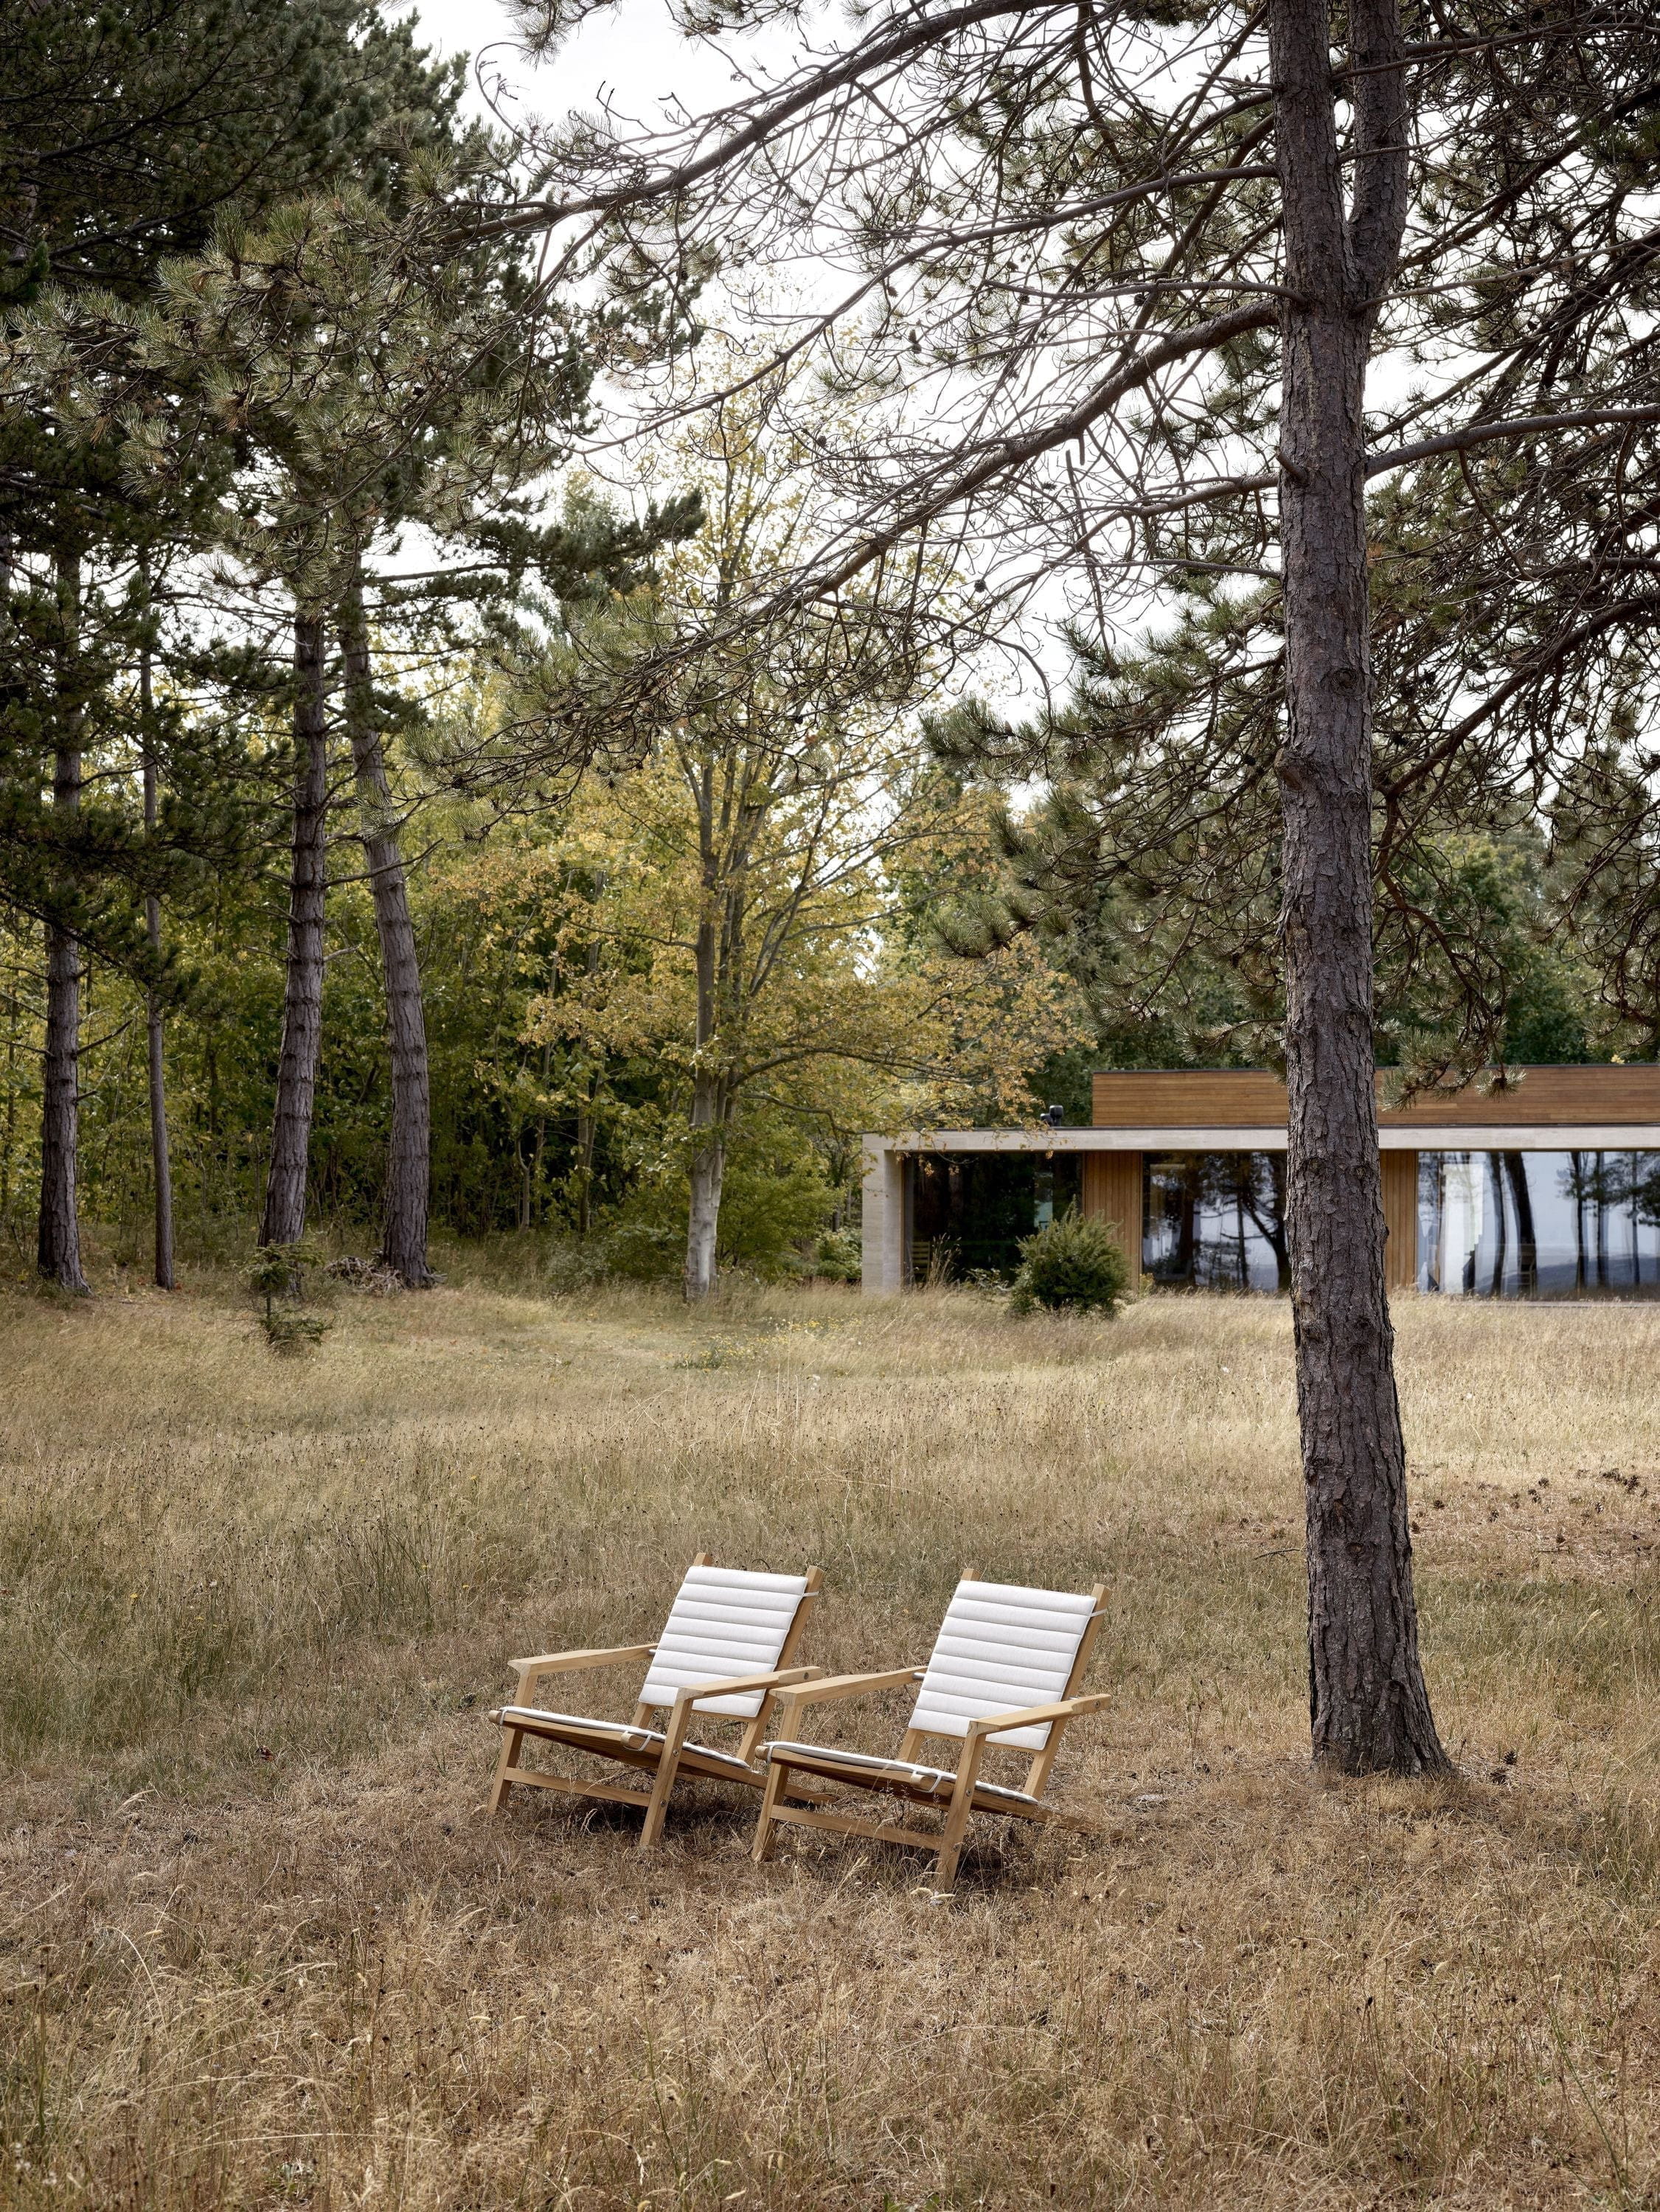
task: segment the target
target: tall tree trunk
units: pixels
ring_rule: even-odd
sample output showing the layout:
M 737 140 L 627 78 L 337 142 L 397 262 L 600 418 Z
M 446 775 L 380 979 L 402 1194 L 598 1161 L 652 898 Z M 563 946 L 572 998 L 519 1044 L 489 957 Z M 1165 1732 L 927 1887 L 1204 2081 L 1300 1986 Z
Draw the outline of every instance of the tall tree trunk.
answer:
M 1406 119 L 1398 0 L 1352 0 L 1353 208 L 1345 208 L 1327 0 L 1269 0 L 1270 47 L 1285 236 L 1280 507 L 1287 676 L 1287 729 L 1278 763 L 1284 835 L 1281 936 L 1286 991 L 1289 1245 L 1307 1532 L 1310 1713 L 1315 1759 L 1347 1772 L 1414 1772 L 1445 1767 L 1420 1667 L 1406 1494 L 1405 1457 L 1387 1302 L 1372 1026 L 1371 696 L 1362 412 L 1371 325 L 1397 258 L 1406 208 Z
M 296 607 L 295 620 L 294 790 L 289 911 L 282 1045 L 279 1060 L 271 1158 L 260 1235 L 262 1245 L 298 1243 L 305 1231 L 309 1146 L 320 1046 L 326 880 L 327 748 L 325 623 L 315 609 Z
M 427 1260 L 429 1195 L 430 1115 L 428 1054 L 419 965 L 384 755 L 374 720 L 369 641 L 362 597 L 362 565 L 356 562 L 341 611 L 347 725 L 351 746 L 383 973 L 391 1064 L 392 1120 L 386 1182 L 380 1261 L 409 1288 L 428 1288 L 435 1279 Z
M 684 1296 L 689 1302 L 698 1303 L 710 1293 L 715 1283 L 719 1219 L 731 1103 L 729 1087 L 722 1073 L 703 1064 L 703 1055 L 717 1045 L 719 1035 L 719 950 L 714 908 L 714 878 L 708 823 L 705 819 L 703 838 L 704 913 L 694 946 L 696 994 L 695 1043 L 698 1059 L 693 1081 L 689 1224 L 684 1274 Z
M 79 1296 L 90 1294 L 82 1266 L 77 1213 L 78 1073 L 82 969 L 81 945 L 74 931 L 57 921 L 46 925 L 46 1003 L 41 1136 L 41 1178 L 36 1261 L 40 1276 Z M 82 782 L 78 658 L 81 578 L 79 559 L 64 556 L 57 571 L 60 623 L 58 698 L 53 774 L 53 811 L 70 817 L 79 811 Z
M 719 1218 L 724 1175 L 727 1118 L 721 1085 L 715 1079 L 700 1075 L 695 1079 L 691 1124 L 693 1134 L 688 1237 L 684 1271 L 684 1294 L 689 1302 L 700 1302 L 714 1289 L 716 1275 Z
M 153 986 L 147 994 L 149 1109 L 152 1152 L 155 1224 L 154 1277 L 156 1286 L 168 1291 L 175 1288 L 173 1201 L 166 1102 L 163 1024 L 159 995 Z M 143 816 L 147 833 L 155 834 L 158 817 L 157 769 L 151 748 L 149 726 L 153 702 L 150 641 L 147 632 L 140 649 L 139 679 L 143 753 Z M 147 933 L 152 952 L 159 957 L 161 945 L 160 896 L 148 893 L 145 904 Z M 146 616 L 148 620 L 148 574 L 146 571 Z
M 585 1074 L 583 1096 L 578 1108 L 576 1126 L 577 1231 L 580 1237 L 587 1238 L 593 1226 L 593 1179 L 597 1128 L 596 1105 L 599 1085 L 598 1070 Z M 591 938 L 585 950 L 585 972 L 590 979 L 598 972 L 599 955 L 599 939 Z M 596 876 L 595 902 L 606 881 L 603 871 Z M 544 1053 L 544 1085 L 547 1063 Z

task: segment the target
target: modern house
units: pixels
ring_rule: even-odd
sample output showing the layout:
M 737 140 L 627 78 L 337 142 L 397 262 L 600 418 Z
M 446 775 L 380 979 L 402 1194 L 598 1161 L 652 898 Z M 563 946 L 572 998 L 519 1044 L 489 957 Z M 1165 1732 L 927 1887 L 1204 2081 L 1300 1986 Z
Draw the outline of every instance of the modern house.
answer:
M 1287 1100 L 1282 1082 L 1267 1071 L 1129 1071 L 1094 1076 L 1091 1126 L 870 1134 L 864 1139 L 863 1289 L 889 1294 L 918 1280 L 1012 1269 L 1021 1238 L 1069 1206 L 1112 1224 L 1126 1245 L 1134 1277 L 1171 1286 L 1273 1291 L 1286 1281 L 1283 1209 Z M 1509 1071 L 1504 1087 L 1442 1089 L 1401 1107 L 1386 1105 L 1388 1073 L 1379 1074 L 1380 1137 L 1389 1285 L 1459 1295 L 1514 1296 L 1660 1290 L 1660 1065 L 1544 1066 Z

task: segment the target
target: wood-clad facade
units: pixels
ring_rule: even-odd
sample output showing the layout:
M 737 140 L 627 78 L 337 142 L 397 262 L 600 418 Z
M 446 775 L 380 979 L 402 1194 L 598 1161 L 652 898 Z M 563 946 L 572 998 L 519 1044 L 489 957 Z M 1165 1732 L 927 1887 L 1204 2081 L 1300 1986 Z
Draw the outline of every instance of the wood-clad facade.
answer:
M 1140 1285 L 1143 1210 L 1143 1157 L 1140 1152 L 1113 1151 L 1086 1154 L 1082 1163 L 1080 1210 L 1085 1216 L 1104 1221 L 1116 1230 L 1129 1265 L 1131 1288 Z
M 1385 1261 L 1387 1286 L 1390 1291 L 1414 1287 L 1418 1271 L 1418 1154 L 1409 1152 L 1390 1151 L 1382 1153 L 1383 1200 L 1387 1234 Z
M 1402 1106 L 1388 1103 L 1399 1082 L 1391 1071 L 1380 1070 L 1377 1079 L 1381 1129 L 1526 1127 L 1554 1128 L 1579 1124 L 1606 1126 L 1660 1124 L 1660 1065 L 1538 1066 L 1511 1071 L 1506 1084 L 1433 1089 Z M 1098 1127 L 1158 1126 L 1174 1133 L 1183 1128 L 1284 1127 L 1287 1118 L 1285 1085 L 1269 1071 L 1104 1071 L 1092 1076 L 1092 1125 Z

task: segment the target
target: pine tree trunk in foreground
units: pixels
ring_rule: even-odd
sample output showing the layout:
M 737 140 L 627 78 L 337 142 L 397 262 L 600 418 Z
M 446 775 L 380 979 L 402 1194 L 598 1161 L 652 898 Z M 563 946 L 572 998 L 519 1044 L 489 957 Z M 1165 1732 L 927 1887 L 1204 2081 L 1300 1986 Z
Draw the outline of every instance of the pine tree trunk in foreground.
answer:
M 392 1119 L 386 1172 L 380 1262 L 410 1288 L 429 1288 L 435 1279 L 427 1260 L 430 1164 L 430 1114 L 428 1054 L 419 965 L 384 755 L 374 721 L 369 641 L 363 605 L 361 568 L 356 569 L 341 611 L 346 708 L 383 972 L 391 1063 Z
M 46 1009 L 43 1063 L 40 1191 L 36 1266 L 41 1277 L 76 1295 L 90 1295 L 81 1260 L 77 1211 L 78 1072 L 82 965 L 80 941 L 73 931 L 54 921 L 46 929 Z M 53 812 L 70 817 L 80 810 L 83 765 L 79 745 L 81 712 L 72 696 L 78 682 L 74 663 L 79 633 L 80 568 L 78 560 L 65 557 L 59 564 L 58 589 L 63 629 L 60 722 L 54 758 Z
M 1270 0 L 1269 30 L 1286 246 L 1280 495 L 1288 710 L 1279 770 L 1284 838 L 1281 931 L 1286 996 L 1289 1249 L 1306 1512 L 1310 1708 L 1314 1758 L 1343 1771 L 1412 1773 L 1445 1767 L 1420 1668 L 1406 1496 L 1405 1458 L 1386 1296 L 1372 1022 L 1371 699 L 1362 408 L 1372 322 L 1398 254 L 1406 205 L 1406 125 L 1398 0 L 1354 0 L 1349 12 L 1355 143 L 1347 170 L 1340 162 L 1326 0 Z M 1353 208 L 1345 210 L 1344 173 L 1353 179 Z
M 289 913 L 282 1047 L 279 1060 L 271 1159 L 260 1235 L 262 1245 L 298 1243 L 305 1231 L 309 1145 L 320 1045 L 326 876 L 327 753 L 325 624 L 314 611 L 301 609 L 295 617 L 295 700 L 294 712 L 295 770 Z
M 149 1104 L 155 1207 L 154 1279 L 157 1287 L 169 1291 L 175 1288 L 173 1203 L 166 1103 L 163 1022 L 158 994 L 153 987 L 147 994 Z M 143 815 L 147 833 L 154 834 L 158 818 L 157 768 L 149 750 L 149 718 L 152 707 L 151 659 L 148 636 L 140 656 L 140 702 L 144 735 Z M 159 956 L 162 945 L 160 898 L 151 892 L 145 902 L 147 934 L 152 952 Z

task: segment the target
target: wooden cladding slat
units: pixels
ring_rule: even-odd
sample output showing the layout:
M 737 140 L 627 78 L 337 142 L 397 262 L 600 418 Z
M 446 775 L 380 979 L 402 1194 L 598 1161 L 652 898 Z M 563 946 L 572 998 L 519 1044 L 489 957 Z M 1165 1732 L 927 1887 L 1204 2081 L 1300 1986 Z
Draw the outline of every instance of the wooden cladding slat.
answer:
M 1483 1093 L 1474 1088 L 1428 1095 L 1408 1107 L 1380 1109 L 1380 1124 L 1390 1127 L 1435 1123 L 1470 1127 L 1499 1125 L 1541 1127 L 1577 1124 L 1654 1122 L 1660 1120 L 1660 1066 L 1540 1066 L 1520 1071 L 1520 1079 L 1505 1088 Z
M 1537 1066 L 1517 1072 L 1506 1088 L 1483 1092 L 1473 1086 L 1423 1095 L 1405 1108 L 1381 1105 L 1390 1079 L 1388 1071 L 1379 1072 L 1380 1125 L 1388 1128 L 1432 1125 L 1469 1127 L 1660 1123 L 1660 1065 Z M 1287 1109 L 1284 1085 L 1268 1071 L 1117 1071 L 1093 1075 L 1092 1121 L 1096 1127 L 1285 1127 Z
M 1131 1290 L 1139 1288 L 1143 1207 L 1142 1154 L 1137 1152 L 1086 1152 L 1081 1161 L 1081 1211 L 1086 1218 L 1100 1219 L 1113 1226 L 1128 1262 Z
M 1391 1291 L 1414 1287 L 1417 1279 L 1418 1199 L 1418 1156 L 1415 1152 L 1391 1150 L 1381 1154 L 1383 1208 L 1388 1235 L 1386 1248 L 1386 1287 Z
M 1213 1126 L 1218 1127 L 1284 1126 L 1286 1119 L 1286 1091 L 1277 1077 L 1265 1071 L 1138 1071 L 1096 1073 L 1092 1079 L 1092 1121 L 1097 1127 Z

